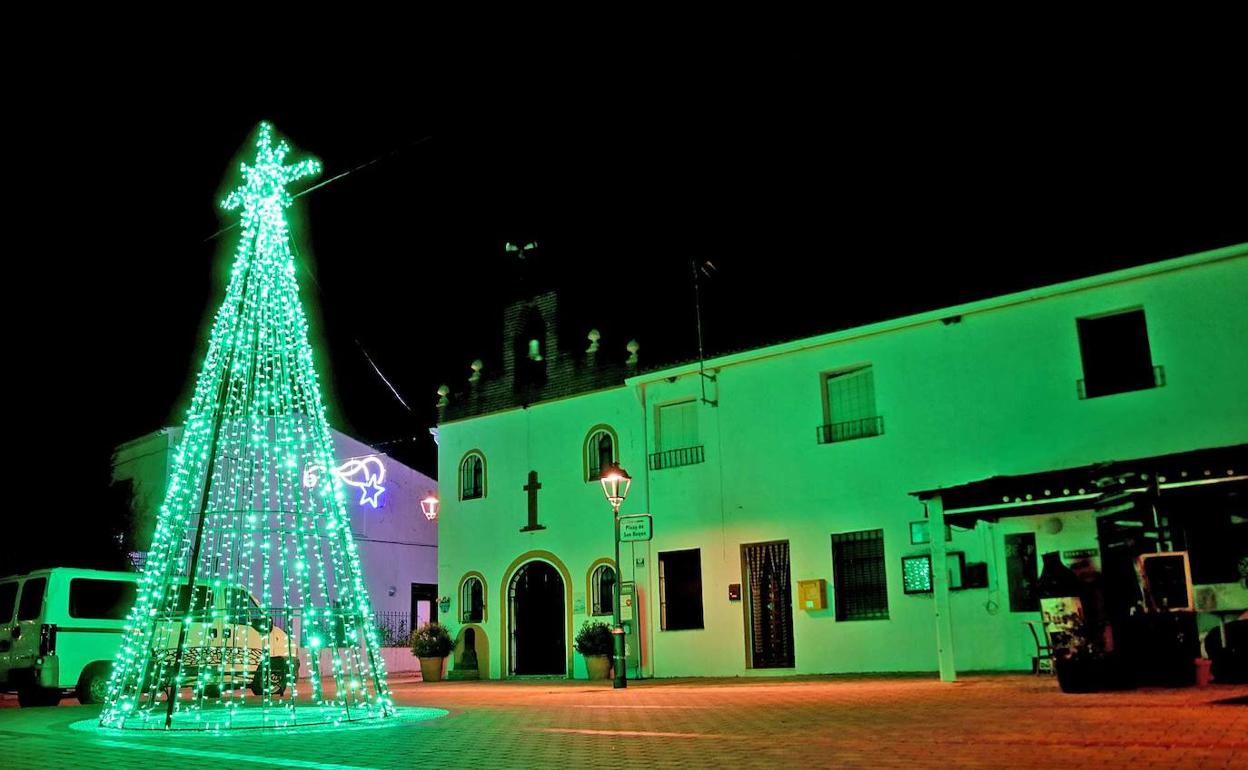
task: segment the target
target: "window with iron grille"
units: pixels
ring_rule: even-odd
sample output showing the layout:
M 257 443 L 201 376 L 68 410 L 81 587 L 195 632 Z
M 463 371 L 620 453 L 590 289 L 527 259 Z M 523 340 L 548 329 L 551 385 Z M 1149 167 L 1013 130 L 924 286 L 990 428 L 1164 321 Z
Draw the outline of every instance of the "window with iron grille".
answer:
M 662 630 L 704 629 L 700 559 L 700 548 L 679 551 L 659 552 L 659 571 L 660 626 Z
M 484 622 L 484 590 L 482 580 L 476 577 L 469 577 L 463 582 L 461 598 L 461 622 Z
M 829 443 L 879 435 L 883 432 L 883 421 L 876 411 L 873 371 L 871 364 L 824 375 L 824 401 L 826 420 L 819 432 L 819 443 Z
M 704 448 L 699 438 L 698 423 L 698 402 L 690 400 L 672 404 L 660 405 L 656 407 L 656 452 L 649 454 L 648 463 L 651 470 L 657 470 L 705 462 Z
M 596 482 L 600 480 L 604 469 L 618 462 L 615 437 L 609 429 L 603 428 L 592 431 L 585 443 L 585 454 L 586 482 Z
M 671 450 L 699 445 L 698 428 L 697 402 L 691 400 L 674 404 L 662 405 L 658 407 L 658 431 L 657 442 L 660 450 Z
M 832 535 L 833 577 L 835 592 L 835 616 L 838 621 L 849 620 L 889 619 L 884 549 L 883 530 L 877 529 Z
M 484 497 L 484 485 L 485 481 L 484 460 L 483 456 L 476 452 L 471 452 L 461 461 L 460 474 L 460 500 L 478 499 Z
M 610 564 L 600 564 L 594 571 L 591 577 L 592 599 L 592 609 L 591 614 L 596 616 L 607 615 L 612 615 L 614 606 L 613 602 L 615 578 L 615 571 Z

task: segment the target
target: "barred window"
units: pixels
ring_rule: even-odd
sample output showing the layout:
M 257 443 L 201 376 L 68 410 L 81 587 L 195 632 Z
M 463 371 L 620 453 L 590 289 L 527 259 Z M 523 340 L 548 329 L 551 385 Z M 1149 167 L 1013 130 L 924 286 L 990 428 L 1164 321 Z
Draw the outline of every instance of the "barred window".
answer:
M 838 621 L 847 620 L 889 619 L 883 533 L 882 529 L 832 534 L 833 575 L 835 594 L 835 616 Z
M 829 443 L 880 435 L 883 431 L 882 419 L 876 410 L 873 368 L 871 364 L 824 375 L 824 402 L 826 422 L 821 431 L 820 443 Z
M 474 622 L 478 623 L 484 621 L 484 588 L 481 580 L 476 577 L 468 577 L 463 583 L 461 595 L 461 622 L 466 623 Z
M 464 500 L 484 498 L 485 494 L 485 465 L 483 456 L 478 452 L 473 451 L 466 455 L 461 463 L 460 470 L 460 499 Z
M 591 432 L 586 441 L 584 449 L 585 453 L 586 482 L 596 482 L 600 480 L 604 469 L 618 462 L 615 436 L 609 428 L 599 428 Z
M 693 400 L 672 404 L 658 406 L 658 429 L 657 444 L 661 452 L 692 447 L 700 445 L 699 439 L 697 402 Z
M 591 578 L 592 600 L 592 615 L 612 615 L 614 606 L 613 602 L 615 578 L 615 569 L 609 564 L 601 564 L 594 569 Z

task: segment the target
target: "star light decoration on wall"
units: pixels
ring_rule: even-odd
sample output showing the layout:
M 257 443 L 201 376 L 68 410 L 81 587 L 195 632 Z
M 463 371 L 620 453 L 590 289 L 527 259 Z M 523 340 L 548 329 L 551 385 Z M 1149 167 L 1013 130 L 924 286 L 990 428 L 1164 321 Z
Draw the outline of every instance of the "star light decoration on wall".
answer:
M 330 469 L 330 473 L 344 484 L 362 492 L 358 505 L 369 505 L 375 509 L 379 507 L 381 495 L 387 488 L 381 484 L 385 478 L 385 466 L 376 454 L 354 458 L 350 458 L 340 465 Z M 304 467 L 303 484 L 305 488 L 315 488 L 320 482 L 321 475 L 325 470 L 324 466 L 316 463 L 310 463 Z

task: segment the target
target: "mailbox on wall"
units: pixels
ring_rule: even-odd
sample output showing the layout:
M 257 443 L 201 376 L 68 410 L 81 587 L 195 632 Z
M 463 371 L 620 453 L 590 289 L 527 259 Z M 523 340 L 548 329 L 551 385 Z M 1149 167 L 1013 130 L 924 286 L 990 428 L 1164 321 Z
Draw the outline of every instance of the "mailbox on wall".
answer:
M 819 610 L 826 609 L 826 579 L 815 579 L 798 581 L 799 595 L 799 607 L 804 610 Z

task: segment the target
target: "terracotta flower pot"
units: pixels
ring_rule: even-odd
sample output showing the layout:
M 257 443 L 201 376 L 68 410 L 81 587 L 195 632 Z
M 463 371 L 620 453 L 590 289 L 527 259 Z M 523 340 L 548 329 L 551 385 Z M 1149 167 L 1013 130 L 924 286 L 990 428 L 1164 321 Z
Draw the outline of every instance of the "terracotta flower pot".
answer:
M 423 681 L 428 682 L 436 682 L 443 680 L 443 674 L 446 658 L 444 657 L 419 657 Z
M 1094 658 L 1059 658 L 1055 660 L 1056 672 L 1059 686 L 1062 692 L 1069 693 L 1085 693 L 1096 692 L 1104 689 L 1104 661 Z
M 608 655 L 584 655 L 585 660 L 588 673 L 589 680 L 605 680 L 610 678 L 611 672 L 611 657 Z

